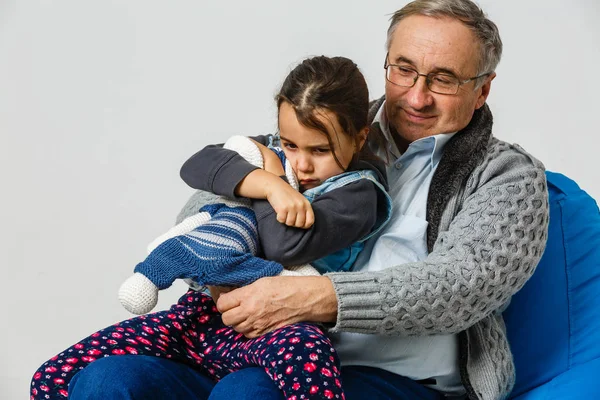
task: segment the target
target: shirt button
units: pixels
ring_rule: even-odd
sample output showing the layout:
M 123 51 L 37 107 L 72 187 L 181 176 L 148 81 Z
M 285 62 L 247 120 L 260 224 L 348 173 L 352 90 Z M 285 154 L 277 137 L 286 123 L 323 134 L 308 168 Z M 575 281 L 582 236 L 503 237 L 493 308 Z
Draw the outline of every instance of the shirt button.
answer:
M 399 170 L 401 169 L 403 165 L 401 164 L 403 163 L 396 163 L 395 166 L 396 169 Z

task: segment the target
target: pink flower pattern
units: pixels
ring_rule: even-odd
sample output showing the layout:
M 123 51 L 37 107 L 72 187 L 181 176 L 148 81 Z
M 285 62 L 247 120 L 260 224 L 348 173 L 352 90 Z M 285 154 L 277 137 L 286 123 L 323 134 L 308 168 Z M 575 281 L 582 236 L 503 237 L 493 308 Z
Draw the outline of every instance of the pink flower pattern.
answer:
M 317 326 L 305 322 L 284 327 L 254 339 L 248 339 L 222 323 L 221 317 L 211 297 L 199 292 L 189 291 L 169 310 L 136 317 L 110 326 L 87 337 L 44 363 L 33 375 L 30 392 L 30 399 L 68 399 L 68 385 L 73 376 L 92 362 L 103 357 L 125 355 L 148 355 L 167 358 L 184 363 L 203 372 L 217 381 L 232 372 L 249 366 L 261 366 L 282 391 L 286 400 L 298 399 L 344 399 L 339 372 L 339 360 L 329 340 Z

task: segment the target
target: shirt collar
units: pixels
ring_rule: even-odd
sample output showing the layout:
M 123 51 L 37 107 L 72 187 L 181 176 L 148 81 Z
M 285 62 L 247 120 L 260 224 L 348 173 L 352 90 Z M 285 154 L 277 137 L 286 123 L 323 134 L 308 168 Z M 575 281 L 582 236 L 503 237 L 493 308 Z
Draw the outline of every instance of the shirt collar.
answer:
M 436 167 L 441 159 L 445 146 L 454 135 L 456 132 L 451 133 L 439 134 L 419 139 L 411 143 L 405 154 L 412 150 L 413 151 L 430 151 L 430 160 L 432 168 Z M 391 135 L 389 124 L 385 111 L 385 105 L 386 101 L 384 101 L 373 119 L 373 123 L 379 123 L 379 127 L 385 138 L 387 143 L 387 147 L 385 150 L 390 159 L 399 159 L 402 155 L 398 149 Z
M 388 157 L 384 157 L 384 159 L 396 159 L 400 157 L 400 153 L 391 135 L 387 118 L 385 112 L 385 101 L 384 101 L 377 112 L 373 120 L 373 123 L 378 123 L 381 131 L 386 140 L 387 145 L 384 151 L 388 154 L 384 154 Z

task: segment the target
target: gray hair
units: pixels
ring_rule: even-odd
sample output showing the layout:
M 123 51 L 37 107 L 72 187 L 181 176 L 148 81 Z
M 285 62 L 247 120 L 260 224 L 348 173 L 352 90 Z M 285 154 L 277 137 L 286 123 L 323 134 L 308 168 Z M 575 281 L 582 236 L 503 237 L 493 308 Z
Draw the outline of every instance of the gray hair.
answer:
M 437 18 L 446 17 L 452 18 L 460 21 L 468 27 L 475 35 L 478 39 L 480 44 L 480 56 L 477 75 L 494 72 L 501 58 L 502 50 L 502 42 L 496 24 L 487 18 L 487 16 L 479 6 L 470 0 L 414 0 L 393 14 L 387 33 L 386 49 L 389 50 L 394 32 L 401 20 L 412 15 L 419 15 Z M 485 80 L 481 77 L 476 84 L 477 87 Z

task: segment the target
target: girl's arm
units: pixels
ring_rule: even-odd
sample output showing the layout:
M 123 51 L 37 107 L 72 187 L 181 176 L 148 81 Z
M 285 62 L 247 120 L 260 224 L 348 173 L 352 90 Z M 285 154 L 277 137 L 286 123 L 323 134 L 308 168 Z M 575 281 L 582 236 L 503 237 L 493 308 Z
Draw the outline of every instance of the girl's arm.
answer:
M 223 148 L 219 145 L 208 146 L 190 158 L 183 166 L 181 172 L 181 177 L 192 187 L 228 197 L 241 197 L 253 199 L 267 199 L 276 211 L 276 220 L 287 225 L 305 229 L 311 227 L 314 221 L 314 216 L 310 203 L 307 199 L 289 185 L 281 176 L 285 176 L 281 161 L 275 153 L 262 144 L 268 141 L 268 137 L 260 136 L 252 138 L 263 156 L 264 170 L 257 167 L 246 160 L 236 152 Z
M 307 230 L 287 226 L 277 221 L 277 214 L 267 200 L 254 200 L 253 205 L 259 224 L 259 234 L 265 257 L 286 265 L 297 265 L 313 261 L 346 247 L 368 234 L 376 223 L 378 189 L 370 180 L 361 180 L 321 195 L 312 204 L 315 224 Z M 252 172 L 257 177 L 266 172 L 258 170 L 235 152 L 215 146 L 207 146 L 189 159 L 182 167 L 181 176 L 187 184 L 195 188 L 231 197 L 247 194 L 239 184 Z M 268 143 L 268 137 L 259 137 L 257 141 L 264 144 Z M 241 193 L 235 191 L 241 189 Z
M 233 198 L 237 197 L 235 190 L 241 181 L 251 172 L 260 169 L 249 163 L 241 156 L 237 152 L 225 149 L 220 145 L 208 145 L 188 159 L 183 165 L 180 171 L 180 175 L 184 182 L 193 188 Z M 260 135 L 262 136 L 249 137 L 257 142 L 266 145 L 269 141 L 269 136 Z
M 300 193 L 291 187 L 285 179 L 285 172 L 280 159 L 271 149 L 259 143 L 254 142 L 257 147 L 260 151 L 263 158 L 264 170 L 255 170 L 249 173 L 240 183 L 235 190 L 236 195 L 254 199 L 266 199 L 275 212 L 277 221 L 288 226 L 305 229 L 310 228 L 314 222 L 314 214 L 310 202 Z
M 377 210 L 379 190 L 371 180 L 363 179 L 318 196 L 311 205 L 314 213 L 314 225 L 309 229 L 300 229 L 284 225 L 277 221 L 275 209 L 265 200 L 253 200 L 253 208 L 256 214 L 258 222 L 259 235 L 265 258 L 287 265 L 299 265 L 313 261 L 349 246 L 370 233 L 377 220 Z
M 270 149 L 266 146 L 255 140 L 251 139 L 259 150 L 263 158 L 263 169 L 277 176 L 281 176 L 285 175 L 285 171 L 281 161 L 279 157 Z

